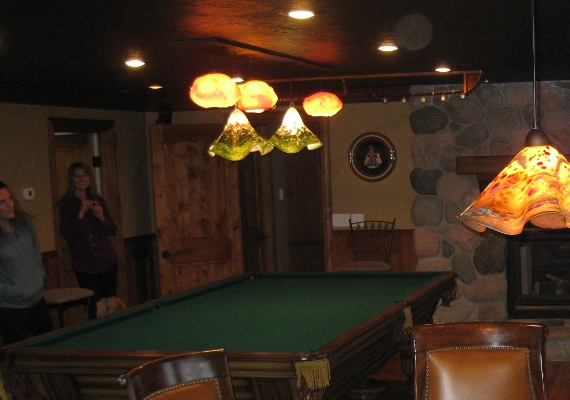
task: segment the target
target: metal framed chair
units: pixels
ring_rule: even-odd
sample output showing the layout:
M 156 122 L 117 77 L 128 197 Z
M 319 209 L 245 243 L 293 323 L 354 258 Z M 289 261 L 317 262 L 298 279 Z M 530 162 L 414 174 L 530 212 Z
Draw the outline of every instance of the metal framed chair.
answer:
M 408 329 L 414 362 L 414 400 L 474 400 L 482 399 L 505 400 L 547 400 L 544 370 L 544 344 L 546 329 L 545 325 L 508 322 L 462 322 L 412 326 Z
M 166 357 L 151 361 L 134 368 L 119 377 L 119 383 L 127 388 L 129 400 L 174 400 L 188 398 L 206 400 L 235 400 L 234 393 L 230 377 L 226 352 L 222 349 L 185 353 L 178 355 Z
M 352 242 L 354 254 L 354 261 L 346 263 L 338 267 L 338 271 L 376 271 L 389 270 L 390 266 L 389 262 L 395 227 L 396 217 L 392 221 L 374 220 L 369 220 L 357 222 L 349 221 Z

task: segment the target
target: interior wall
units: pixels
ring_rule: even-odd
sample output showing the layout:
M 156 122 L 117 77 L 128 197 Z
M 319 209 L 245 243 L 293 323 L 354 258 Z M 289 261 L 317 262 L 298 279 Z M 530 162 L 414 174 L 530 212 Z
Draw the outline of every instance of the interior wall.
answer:
M 413 134 L 409 121 L 410 105 L 399 102 L 386 103 L 348 104 L 336 115 L 330 119 L 330 134 L 332 193 L 333 213 L 347 214 L 354 213 L 361 214 L 370 219 L 397 218 L 397 229 L 415 229 L 410 212 L 416 194 L 411 186 L 409 176 L 414 167 L 410 151 Z M 396 149 L 397 157 L 395 170 L 384 180 L 377 182 L 367 182 L 360 179 L 353 173 L 348 162 L 348 152 L 353 141 L 364 132 L 376 132 L 384 134 L 392 141 Z M 225 123 L 228 113 L 227 109 L 180 112 L 173 112 L 172 124 Z M 147 125 L 154 124 L 158 117 L 158 113 L 147 113 Z M 287 111 L 280 108 L 272 112 Z
M 155 233 L 149 125 L 156 123 L 158 113 L 148 113 L 4 103 L 0 103 L 0 129 L 2 140 L 0 147 L 0 160 L 2 164 L 0 179 L 7 183 L 26 211 L 34 216 L 42 252 L 55 250 L 55 245 L 51 197 L 48 139 L 48 119 L 52 117 L 114 120 L 118 139 L 119 179 L 122 208 L 123 233 L 126 238 Z M 398 228 L 403 229 L 412 227 L 410 220 L 411 199 L 414 195 L 409 182 L 409 174 L 412 169 L 409 152 L 412 135 L 409 125 L 409 106 L 400 103 L 347 105 L 342 111 L 331 119 L 332 185 L 333 213 L 361 213 L 371 217 L 384 217 L 383 209 L 390 208 L 392 214 L 398 218 Z M 383 181 L 372 183 L 362 181 L 353 174 L 348 164 L 348 150 L 353 139 L 366 131 L 377 131 L 389 137 L 395 145 L 398 157 L 395 171 Z M 228 110 L 206 110 L 193 112 L 174 112 L 172 123 L 225 123 L 228 114 Z M 36 193 L 35 200 L 22 200 L 22 191 L 26 188 L 34 188 Z
M 396 229 L 415 229 L 410 212 L 415 197 L 415 193 L 410 183 L 410 174 L 414 167 L 410 149 L 414 134 L 410 126 L 409 117 L 411 111 L 409 105 L 401 102 L 348 104 L 336 115 L 331 118 L 330 125 L 331 170 L 333 214 L 364 214 L 364 219 L 397 219 Z M 396 163 L 394 171 L 385 179 L 375 182 L 364 181 L 355 175 L 349 164 L 349 150 L 354 140 L 362 134 L 368 132 L 381 133 L 391 140 L 396 150 Z
M 154 222 L 149 213 L 151 197 L 148 175 L 148 150 L 145 139 L 145 113 L 117 111 L 0 103 L 0 160 L 1 164 L 0 179 L 9 185 L 14 196 L 20 200 L 23 209 L 33 216 L 42 252 L 55 250 L 55 244 L 52 208 L 48 140 L 48 121 L 49 117 L 64 118 L 95 119 L 114 120 L 118 139 L 119 179 L 122 208 L 123 233 L 125 238 L 152 233 Z M 32 200 L 23 200 L 22 191 L 26 188 L 34 188 L 37 196 Z

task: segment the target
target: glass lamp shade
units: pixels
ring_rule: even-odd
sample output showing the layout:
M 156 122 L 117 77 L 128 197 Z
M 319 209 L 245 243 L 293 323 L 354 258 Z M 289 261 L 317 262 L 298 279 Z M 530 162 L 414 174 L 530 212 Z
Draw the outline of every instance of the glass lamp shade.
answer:
M 495 178 L 480 195 L 458 218 L 465 224 L 475 230 L 482 232 L 488 227 L 504 234 L 513 235 L 520 233 L 527 221 L 540 228 L 558 229 L 570 226 L 570 166 L 566 158 L 550 145 L 525 147 Z
M 274 107 L 277 102 L 278 98 L 271 86 L 264 82 L 256 80 L 252 80 L 238 86 L 241 92 L 241 98 L 239 99 L 237 107 L 242 110 L 248 112 L 262 112 Z
M 323 116 L 328 117 L 333 116 L 341 110 L 343 106 L 342 102 L 337 96 L 332 93 L 326 92 L 318 92 L 304 99 L 303 106 L 304 109 L 307 114 L 313 116 Z
M 217 155 L 231 161 L 238 161 L 243 159 L 251 152 L 258 151 L 263 155 L 272 151 L 274 147 L 269 141 L 259 136 L 242 111 L 236 108 L 230 116 L 226 125 L 222 133 L 214 143 L 208 148 L 208 154 L 213 157 Z
M 219 73 L 211 73 L 197 78 L 191 86 L 189 95 L 192 101 L 203 108 L 227 108 L 235 105 L 241 97 L 241 93 L 236 83 L 227 75 Z
M 289 153 L 297 153 L 305 147 L 309 150 L 317 149 L 323 145 L 320 141 L 317 136 L 312 133 L 304 124 L 298 112 L 294 107 L 290 107 L 285 115 L 281 126 L 269 140 L 274 145 L 284 152 Z

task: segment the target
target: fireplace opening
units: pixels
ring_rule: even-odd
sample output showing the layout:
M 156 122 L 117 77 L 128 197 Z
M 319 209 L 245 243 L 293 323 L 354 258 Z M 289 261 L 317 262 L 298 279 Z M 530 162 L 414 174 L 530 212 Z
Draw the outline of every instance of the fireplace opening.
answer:
M 570 318 L 570 229 L 554 230 L 549 230 L 534 228 L 525 228 L 521 234 L 508 237 L 507 248 L 507 278 L 508 282 L 507 303 L 508 315 L 510 319 L 545 318 Z

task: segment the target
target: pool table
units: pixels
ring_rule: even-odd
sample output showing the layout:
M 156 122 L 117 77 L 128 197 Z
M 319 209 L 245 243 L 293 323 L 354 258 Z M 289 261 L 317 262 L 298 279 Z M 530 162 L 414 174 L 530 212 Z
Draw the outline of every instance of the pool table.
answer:
M 118 377 L 131 368 L 149 360 L 182 352 L 226 348 L 236 399 L 280 400 L 285 399 L 341 399 L 361 381 L 373 373 L 408 342 L 402 337 L 405 323 L 429 323 L 440 299 L 449 299 L 455 288 L 455 272 L 424 272 L 402 273 L 378 272 L 327 272 L 320 273 L 282 274 L 266 273 L 240 276 L 171 297 L 146 303 L 122 312 L 14 344 L 4 349 L 5 365 L 14 376 L 27 376 L 51 400 L 81 399 L 87 400 L 126 399 L 126 390 L 119 385 Z

